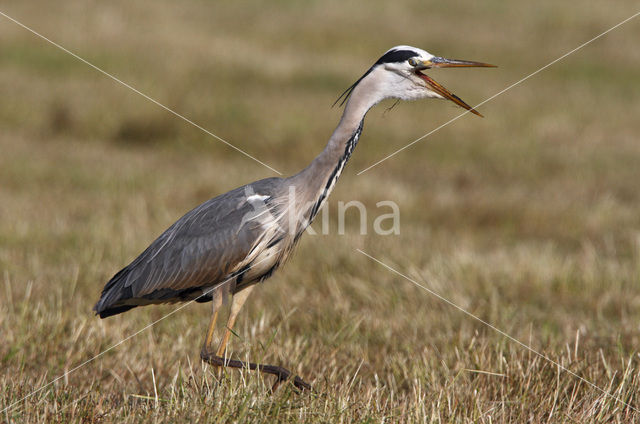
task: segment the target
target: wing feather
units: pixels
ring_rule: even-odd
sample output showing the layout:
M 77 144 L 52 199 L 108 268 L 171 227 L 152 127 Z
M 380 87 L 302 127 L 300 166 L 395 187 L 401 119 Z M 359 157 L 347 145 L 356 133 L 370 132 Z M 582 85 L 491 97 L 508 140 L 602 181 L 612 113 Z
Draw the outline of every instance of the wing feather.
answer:
M 210 289 L 223 282 L 250 262 L 253 250 L 266 231 L 257 219 L 244 220 L 245 215 L 255 212 L 254 208 L 246 199 L 246 194 L 255 192 L 272 197 L 278 192 L 282 180 L 274 177 L 241 187 L 207 201 L 190 211 L 177 221 L 155 240 L 150 246 L 128 265 L 120 271 L 105 285 L 100 299 L 93 309 L 102 317 L 122 312 L 124 306 L 134 306 L 151 303 L 170 302 L 191 299 L 200 295 L 206 289 Z

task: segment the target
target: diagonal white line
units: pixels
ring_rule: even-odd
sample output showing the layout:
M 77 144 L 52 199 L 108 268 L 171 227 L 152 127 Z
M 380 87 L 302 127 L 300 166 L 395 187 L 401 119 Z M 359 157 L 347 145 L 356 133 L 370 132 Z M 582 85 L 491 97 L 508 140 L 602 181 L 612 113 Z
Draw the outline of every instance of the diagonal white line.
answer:
M 490 101 L 539 73 L 570 55 L 586 46 L 636 17 L 640 15 L 639 11 L 628 18 L 589 40 L 585 42 L 549 63 L 510 85 L 502 90 L 473 107 L 475 109 Z M 366 168 L 358 172 L 357 175 L 360 175 L 390 158 L 408 148 L 467 114 L 470 111 L 466 110 L 465 111 L 448 121 L 429 132 L 425 134 L 399 149 L 390 154 Z
M 95 360 L 129 340 L 153 326 L 159 322 L 181 310 L 190 305 L 198 299 L 209 294 L 219 287 L 237 276 L 234 276 L 227 279 L 205 292 L 196 298 L 189 301 L 139 330 L 111 346 L 89 359 L 69 370 L 18 400 L 13 402 L 0 411 L 0 414 L 11 409 L 18 404 L 48 387 Z M 258 264 L 269 258 L 270 257 L 266 257 L 253 264 L 244 271 L 243 272 L 245 273 Z
M 141 96 L 174 115 L 230 147 L 240 153 L 278 174 L 282 176 L 282 173 L 251 155 L 191 120 L 140 91 L 99 67 L 81 57 L 22 23 L 0 11 L 0 14 L 11 21 L 73 57 L 82 62 Z
M 492 329 L 508 339 L 523 347 L 536 355 L 549 362 L 571 375 L 575 377 L 614 400 L 622 404 L 636 412 L 640 412 L 640 410 L 634 407 L 591 382 L 573 372 L 547 356 L 539 352 L 486 321 L 480 318 L 425 286 L 421 284 L 360 249 L 355 250 L 381 265 L 390 271 L 409 281 L 418 287 L 421 288 L 439 299 Z

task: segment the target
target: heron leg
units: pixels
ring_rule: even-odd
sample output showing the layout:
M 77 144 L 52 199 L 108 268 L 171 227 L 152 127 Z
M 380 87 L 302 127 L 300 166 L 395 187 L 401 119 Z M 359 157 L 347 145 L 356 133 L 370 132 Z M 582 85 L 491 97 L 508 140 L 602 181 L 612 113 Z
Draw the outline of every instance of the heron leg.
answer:
M 212 350 L 213 335 L 215 330 L 218 314 L 223 302 L 223 295 L 222 290 L 214 290 L 213 297 L 213 304 L 212 308 L 213 310 L 212 317 L 210 321 L 207 333 L 203 347 L 203 352 L 211 352 Z
M 231 309 L 223 339 L 217 352 L 214 356 L 209 349 L 208 349 L 217 317 L 218 308 L 216 308 L 208 332 L 204 347 L 201 353 L 201 359 L 206 362 L 217 367 L 226 367 L 244 369 L 257 370 L 263 373 L 276 376 L 276 381 L 272 388 L 273 392 L 283 382 L 291 379 L 294 386 L 299 389 L 310 390 L 311 386 L 299 377 L 294 375 L 288 370 L 278 366 L 254 363 L 231 359 L 225 357 L 225 351 L 234 325 L 238 314 L 248 297 L 254 286 L 250 286 L 234 295 L 232 302 Z M 214 308 L 216 299 L 214 296 Z
M 202 360 L 217 367 L 225 367 L 242 369 L 257 370 L 262 373 L 276 376 L 276 381 L 272 387 L 272 391 L 275 391 L 280 385 L 282 383 L 290 380 L 297 389 L 306 390 L 311 390 L 312 386 L 298 376 L 292 375 L 291 371 L 282 367 L 272 365 L 260 364 L 231 359 L 211 354 L 207 355 L 201 354 Z
M 229 317 L 227 323 L 223 339 L 217 351 L 216 355 L 222 357 L 225 355 L 226 346 L 229 340 L 234 325 L 237 317 L 239 313 L 251 292 L 255 286 L 252 285 L 241 291 L 235 294 L 232 299 L 231 309 Z

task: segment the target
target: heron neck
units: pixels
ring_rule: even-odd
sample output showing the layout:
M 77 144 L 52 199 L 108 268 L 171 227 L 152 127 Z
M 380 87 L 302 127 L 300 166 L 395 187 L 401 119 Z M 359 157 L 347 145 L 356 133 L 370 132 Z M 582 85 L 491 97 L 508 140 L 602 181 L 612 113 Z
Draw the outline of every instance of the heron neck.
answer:
M 311 222 L 330 194 L 350 157 L 359 139 L 363 126 L 364 118 L 369 109 L 381 100 L 366 94 L 372 92 L 367 86 L 367 82 L 365 78 L 354 90 L 346 105 L 344 112 L 338 125 L 334 131 L 323 151 L 314 159 L 310 165 L 292 178 L 297 187 L 296 192 L 301 202 L 300 206 L 302 210 L 308 211 L 306 218 Z

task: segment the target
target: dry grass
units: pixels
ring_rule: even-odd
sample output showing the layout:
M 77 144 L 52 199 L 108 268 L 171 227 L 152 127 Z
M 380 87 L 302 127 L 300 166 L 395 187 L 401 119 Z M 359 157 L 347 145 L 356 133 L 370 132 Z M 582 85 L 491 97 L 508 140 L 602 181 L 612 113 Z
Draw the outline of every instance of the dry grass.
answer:
M 198 355 L 210 308 L 192 304 L 1 414 L 7 422 L 229 422 L 424 422 L 630 422 L 640 420 L 640 415 L 357 253 L 360 247 L 639 410 L 640 234 L 639 51 L 640 21 L 633 21 L 481 108 L 487 119 L 466 116 L 362 176 L 355 173 L 456 115 L 459 110 L 440 102 L 401 104 L 386 114 L 382 106 L 369 113 L 362 141 L 330 201 L 334 213 L 337 200 L 362 200 L 374 211 L 378 200 L 395 200 L 401 207 L 401 236 L 359 236 L 357 220 L 349 220 L 347 235 L 306 236 L 291 263 L 253 294 L 237 328 L 233 355 L 289 366 L 315 384 L 315 395 L 297 395 L 288 388 L 269 394 L 270 380 L 251 373 L 229 372 L 222 379 L 200 362 Z M 272 173 L 0 17 L 0 264 L 3 279 L 0 300 L 0 408 L 7 406 L 176 308 L 172 306 L 141 308 L 102 322 L 89 311 L 105 281 L 186 210 L 214 195 Z M 344 2 L 261 2 L 221 6 L 193 0 L 181 2 L 10 2 L 0 8 L 285 173 L 298 171 L 320 150 L 341 112 L 327 106 L 384 49 L 399 43 L 417 45 L 443 55 L 500 64 L 497 70 L 437 71 L 433 76 L 473 105 L 635 12 L 635 2 L 567 4 L 555 2 L 376 2 L 374 6 Z

